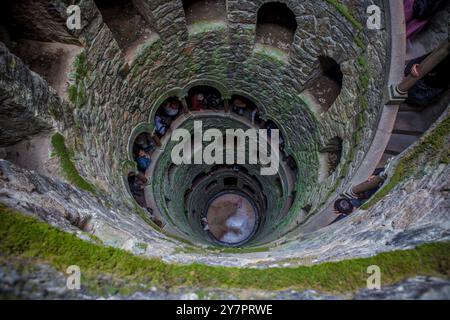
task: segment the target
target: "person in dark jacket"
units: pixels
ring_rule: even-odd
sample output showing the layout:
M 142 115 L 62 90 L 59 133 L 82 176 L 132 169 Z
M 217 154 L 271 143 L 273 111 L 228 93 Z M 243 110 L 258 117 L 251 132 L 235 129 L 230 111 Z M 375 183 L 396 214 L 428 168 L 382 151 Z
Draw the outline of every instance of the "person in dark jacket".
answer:
M 145 208 L 146 206 L 145 196 L 144 191 L 147 181 L 148 182 L 146 178 L 145 177 L 141 175 L 137 175 L 137 174 L 133 172 L 129 174 L 128 178 L 128 182 L 130 190 L 134 198 L 139 205 Z
M 136 138 L 134 146 L 135 148 L 135 154 L 136 154 L 141 150 L 145 151 L 148 154 L 152 153 L 156 148 L 156 143 L 152 137 L 148 134 L 147 133 L 143 133 Z
M 414 107 L 424 108 L 438 101 L 443 93 L 450 88 L 450 56 L 448 56 L 432 70 L 415 84 L 409 91 L 406 103 Z M 412 60 L 408 63 L 405 69 L 405 76 L 410 74 L 415 77 L 419 77 L 420 73 L 420 65 L 426 58 L 429 54 L 425 55 Z
M 345 218 L 351 214 L 365 202 L 373 196 L 380 188 L 386 179 L 387 177 L 385 172 L 386 168 L 379 168 L 374 171 L 373 175 L 369 177 L 366 181 L 356 186 L 352 187 L 350 191 L 343 194 L 343 197 L 335 201 L 334 206 L 334 213 L 338 216 L 331 224 L 335 223 Z

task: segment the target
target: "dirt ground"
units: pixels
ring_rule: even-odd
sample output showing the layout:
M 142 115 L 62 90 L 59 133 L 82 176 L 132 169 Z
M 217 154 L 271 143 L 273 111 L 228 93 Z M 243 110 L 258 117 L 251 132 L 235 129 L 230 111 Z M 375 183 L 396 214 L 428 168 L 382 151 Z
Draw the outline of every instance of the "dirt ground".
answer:
M 208 224 L 211 232 L 215 238 L 221 241 L 231 243 L 238 243 L 248 238 L 253 231 L 254 226 L 256 222 L 255 212 L 253 207 L 248 200 L 241 196 L 233 194 L 228 194 L 220 197 L 213 201 L 209 208 L 207 216 Z

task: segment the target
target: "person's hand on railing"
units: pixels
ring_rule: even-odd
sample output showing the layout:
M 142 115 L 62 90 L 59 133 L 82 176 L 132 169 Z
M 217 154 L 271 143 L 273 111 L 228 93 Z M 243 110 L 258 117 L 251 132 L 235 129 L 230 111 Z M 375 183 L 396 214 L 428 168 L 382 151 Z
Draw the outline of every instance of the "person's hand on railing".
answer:
M 420 65 L 418 64 L 414 64 L 412 67 L 411 71 L 411 75 L 416 78 L 418 78 L 420 75 L 420 69 L 419 71 Z

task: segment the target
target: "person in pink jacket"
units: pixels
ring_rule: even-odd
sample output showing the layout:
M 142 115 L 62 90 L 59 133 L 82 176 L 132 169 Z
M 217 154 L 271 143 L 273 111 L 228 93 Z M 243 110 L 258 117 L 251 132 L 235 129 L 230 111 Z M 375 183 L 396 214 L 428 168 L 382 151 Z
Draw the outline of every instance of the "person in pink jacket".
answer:
M 406 28 L 406 36 L 408 40 L 412 38 L 424 28 L 427 24 L 432 16 L 445 7 L 449 0 L 404 0 L 404 5 Z

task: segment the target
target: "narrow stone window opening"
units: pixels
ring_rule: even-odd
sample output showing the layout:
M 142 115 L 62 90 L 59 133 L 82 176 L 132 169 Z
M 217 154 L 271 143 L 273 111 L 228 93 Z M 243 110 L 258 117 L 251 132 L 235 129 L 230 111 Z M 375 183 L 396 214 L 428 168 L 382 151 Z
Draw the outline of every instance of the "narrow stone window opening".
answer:
M 203 172 L 201 173 L 195 177 L 192 183 L 193 186 L 197 185 L 199 182 L 208 176 L 206 173 Z
M 234 177 L 227 177 L 229 178 L 225 178 L 223 182 L 224 182 L 224 186 L 227 187 L 236 187 L 238 184 L 238 179 Z
M 152 42 L 159 38 L 158 34 L 152 29 L 149 10 L 144 10 L 146 6 L 145 2 L 141 0 L 95 0 L 95 3 L 101 14 L 104 22 L 111 31 L 119 46 L 124 53 L 125 60 L 130 64 L 134 59 L 136 54 L 143 45 L 148 42 Z
M 328 176 L 329 176 L 335 172 L 341 161 L 342 155 L 342 139 L 338 137 L 334 137 L 327 143 L 325 147 L 320 150 L 320 152 L 326 161 L 327 166 L 327 170 Z
M 295 33 L 297 29 L 297 23 L 295 15 L 288 7 L 286 4 L 278 2 L 269 2 L 262 5 L 258 12 L 256 31 L 256 40 L 257 44 L 274 47 L 284 51 L 289 51 L 291 46 L 294 41 Z
M 321 56 L 318 60 L 319 67 L 316 73 L 309 82 L 308 89 L 309 94 L 313 96 L 320 108 L 320 112 L 326 112 L 333 104 L 338 97 L 341 91 L 343 83 L 343 74 L 340 65 L 333 59 L 329 57 Z

